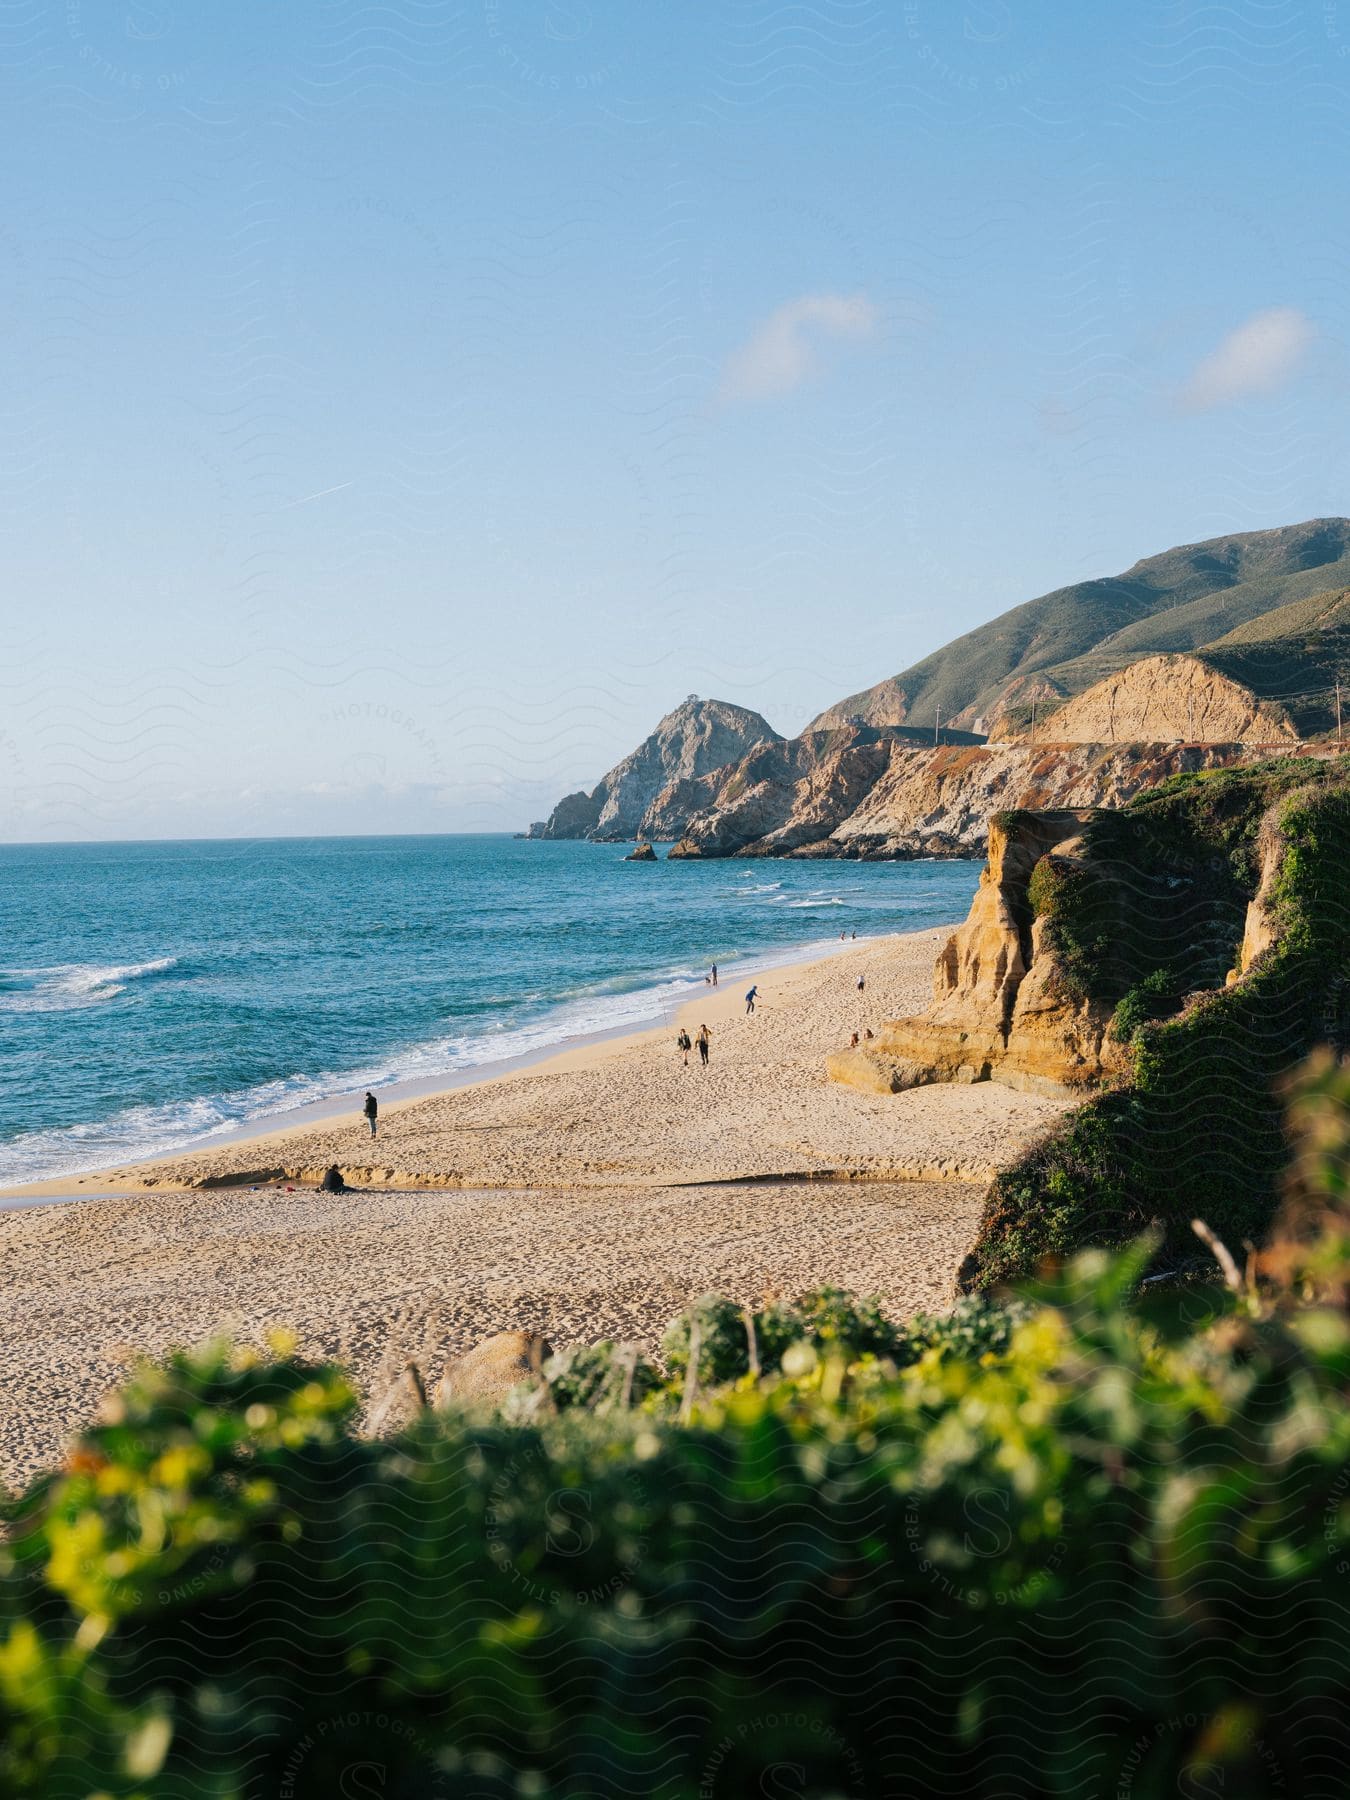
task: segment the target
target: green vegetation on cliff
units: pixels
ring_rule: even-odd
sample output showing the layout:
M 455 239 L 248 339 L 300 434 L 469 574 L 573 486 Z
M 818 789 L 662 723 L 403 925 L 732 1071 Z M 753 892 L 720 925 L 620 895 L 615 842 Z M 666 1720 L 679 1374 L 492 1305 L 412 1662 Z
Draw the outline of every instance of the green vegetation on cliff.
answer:
M 1259 1287 L 1134 1298 L 1154 1242 L 1082 1258 L 1008 1314 L 973 1303 L 908 1333 L 830 1292 L 776 1313 L 786 1335 L 753 1376 L 744 1313 L 705 1301 L 672 1330 L 672 1375 L 637 1404 L 592 1381 L 612 1352 L 556 1370 L 535 1418 L 430 1412 L 394 1439 L 355 1436 L 353 1397 L 339 1370 L 304 1363 L 278 1341 L 267 1359 L 219 1348 L 143 1369 L 53 1476 L 15 1504 L 0 1574 L 0 1792 L 7 1796 L 246 1800 L 608 1797 L 991 1795 L 1027 1800 L 1214 1793 L 1331 1800 L 1350 1756 L 1350 1626 L 1342 1577 L 1350 1551 L 1350 1329 L 1347 1325 L 1346 1083 L 1326 1076 L 1305 1107 L 1308 1218 Z M 699 1392 L 687 1376 L 695 1336 L 724 1384 Z
M 1281 1078 L 1315 1044 L 1350 1049 L 1345 1026 L 1350 996 L 1350 787 L 1343 764 L 1288 758 L 1248 769 L 1176 777 L 1117 812 L 1099 814 L 1085 829 L 1082 859 L 1043 859 L 1028 889 L 1070 993 L 1115 1008 L 1114 1032 L 1129 1045 L 1130 1078 L 1082 1106 L 1053 1134 L 1000 1174 L 991 1190 L 977 1243 L 963 1269 L 963 1286 L 981 1290 L 1030 1272 L 1042 1256 L 1131 1241 L 1145 1228 L 1161 1231 L 1160 1267 L 1195 1255 L 1188 1222 L 1199 1213 L 1231 1240 L 1260 1242 L 1269 1230 L 1289 1152 L 1281 1121 Z M 1246 914 L 1264 872 L 1271 878 L 1264 898 L 1275 939 L 1236 986 L 1223 983 L 1238 961 Z

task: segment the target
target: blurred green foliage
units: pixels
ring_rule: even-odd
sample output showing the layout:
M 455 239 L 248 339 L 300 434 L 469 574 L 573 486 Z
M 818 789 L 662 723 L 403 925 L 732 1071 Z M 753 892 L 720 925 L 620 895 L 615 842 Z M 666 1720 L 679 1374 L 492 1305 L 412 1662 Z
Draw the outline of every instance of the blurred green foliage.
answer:
M 795 1332 L 757 1379 L 742 1367 L 746 1315 L 724 1302 L 690 1309 L 727 1333 L 711 1364 L 733 1372 L 681 1417 L 682 1377 L 616 1404 L 612 1379 L 623 1353 L 557 1363 L 550 1380 L 574 1385 L 568 1404 L 526 1424 L 471 1413 L 429 1414 L 392 1440 L 358 1438 L 346 1381 L 276 1342 L 265 1359 L 220 1346 L 141 1370 L 55 1474 L 14 1504 L 0 1587 L 0 1792 L 15 1796 L 217 1797 L 452 1796 L 1017 1796 L 1340 1795 L 1350 1759 L 1350 1329 L 1346 1318 L 1349 1077 L 1324 1061 L 1295 1102 L 1300 1151 L 1288 1238 L 1242 1289 L 1140 1287 L 1157 1242 L 1083 1254 L 1005 1311 L 978 1301 L 901 1329 L 833 1289 L 765 1312 Z

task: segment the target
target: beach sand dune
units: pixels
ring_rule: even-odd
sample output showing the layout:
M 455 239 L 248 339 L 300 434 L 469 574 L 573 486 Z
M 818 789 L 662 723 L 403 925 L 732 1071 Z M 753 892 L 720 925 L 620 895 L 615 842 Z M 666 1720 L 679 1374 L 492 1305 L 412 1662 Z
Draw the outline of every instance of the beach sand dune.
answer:
M 828 1082 L 823 1058 L 853 1032 L 925 1004 L 940 934 L 929 932 L 845 947 L 818 961 L 760 975 L 758 1012 L 745 1016 L 742 978 L 705 992 L 679 1016 L 714 1032 L 710 1068 L 685 1067 L 673 1041 L 678 1020 L 634 1037 L 581 1047 L 504 1078 L 387 1108 L 374 1147 L 355 1103 L 350 1117 L 48 1187 L 102 1197 L 0 1212 L 0 1477 L 11 1485 L 51 1462 L 133 1355 L 194 1343 L 222 1329 L 252 1340 L 270 1324 L 293 1327 L 307 1352 L 341 1359 L 375 1406 L 412 1357 L 433 1380 L 447 1357 L 504 1328 L 539 1329 L 558 1347 L 607 1335 L 655 1347 L 665 1322 L 694 1296 L 712 1289 L 749 1302 L 829 1283 L 879 1297 L 898 1315 L 945 1304 L 976 1225 L 989 1172 L 1058 1117 L 1064 1103 L 995 1086 L 934 1087 L 887 1099 Z M 277 1180 L 184 1191 L 272 1167 L 321 1169 L 333 1161 L 353 1172 L 359 1191 L 335 1197 Z

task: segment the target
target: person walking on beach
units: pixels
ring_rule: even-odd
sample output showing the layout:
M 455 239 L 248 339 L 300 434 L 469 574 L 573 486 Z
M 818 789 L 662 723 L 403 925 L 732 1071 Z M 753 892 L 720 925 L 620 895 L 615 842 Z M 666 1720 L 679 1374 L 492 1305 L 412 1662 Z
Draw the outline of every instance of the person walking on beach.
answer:
M 710 1032 L 707 1024 L 700 1024 L 696 1040 L 702 1066 L 706 1068 L 708 1064 L 710 1044 Z
M 755 1013 L 755 1004 L 758 991 L 757 985 L 752 985 L 751 989 L 747 991 L 745 998 L 747 1015 Z
M 364 1104 L 364 1116 L 368 1122 L 372 1139 L 376 1138 L 377 1132 L 378 1102 L 372 1091 L 367 1091 Z
M 677 1047 L 682 1053 L 684 1066 L 689 1067 L 689 1053 L 692 1046 L 692 1041 L 686 1029 L 682 1027 L 677 1036 Z
M 717 965 L 714 961 L 711 966 L 711 983 L 714 988 L 718 985 L 718 970 Z

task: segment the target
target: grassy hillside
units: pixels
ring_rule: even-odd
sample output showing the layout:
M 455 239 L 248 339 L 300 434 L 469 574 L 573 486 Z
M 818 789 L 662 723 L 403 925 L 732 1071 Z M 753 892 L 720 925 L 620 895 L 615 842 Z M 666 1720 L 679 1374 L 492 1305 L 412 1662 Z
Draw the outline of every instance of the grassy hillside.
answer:
M 1203 661 L 1267 699 L 1282 701 L 1303 736 L 1312 736 L 1335 728 L 1335 685 L 1339 679 L 1343 690 L 1343 719 L 1350 724 L 1350 589 L 1300 599 L 1241 625 L 1200 652 Z
M 1077 691 L 1124 662 L 1156 649 L 1192 647 L 1267 609 L 1309 592 L 1309 582 L 1324 589 L 1342 579 L 1350 559 L 1350 519 L 1334 518 L 1252 533 L 1242 533 L 1181 547 L 1139 562 L 1122 575 L 1074 584 L 1020 605 L 924 659 L 888 682 L 838 703 L 831 711 L 866 715 L 871 699 L 883 690 L 902 692 L 910 724 L 932 721 L 935 710 L 966 725 L 978 714 L 996 714 L 1002 697 L 1018 698 L 1019 690 Z M 1171 620 L 1185 643 L 1163 643 L 1153 622 L 1206 602 L 1190 618 Z M 1100 648 L 1105 661 L 1096 666 L 1089 658 Z M 1065 669 L 1071 669 L 1072 688 L 1063 687 Z M 1221 599 L 1232 596 L 1227 611 Z
M 1088 654 L 1046 670 L 1044 676 L 1070 696 L 1146 655 L 1197 651 L 1252 621 L 1259 625 L 1274 612 L 1293 612 L 1290 603 L 1324 599 L 1328 591 L 1350 586 L 1350 557 L 1295 574 L 1261 577 L 1144 618 L 1100 641 Z

